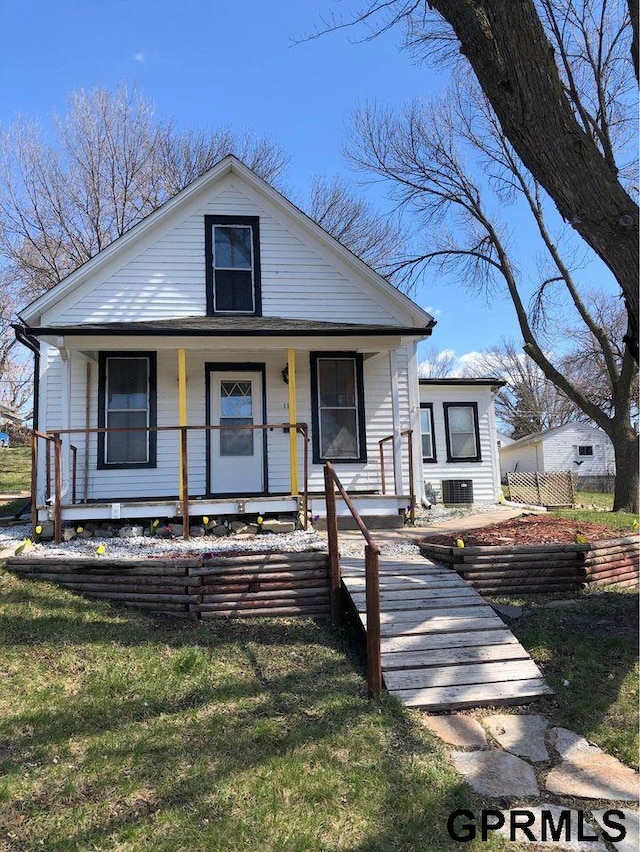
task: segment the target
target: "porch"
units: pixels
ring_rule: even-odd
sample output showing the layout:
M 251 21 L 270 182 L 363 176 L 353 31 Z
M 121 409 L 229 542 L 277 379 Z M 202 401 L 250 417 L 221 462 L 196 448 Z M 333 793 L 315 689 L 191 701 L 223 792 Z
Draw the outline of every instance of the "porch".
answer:
M 233 431 L 264 434 L 278 429 L 291 435 L 290 494 L 233 494 L 220 497 L 209 495 L 191 495 L 189 437 L 201 432 L 232 431 L 228 425 L 168 426 L 134 429 L 97 428 L 44 432 L 34 431 L 32 435 L 32 494 L 38 494 L 38 471 L 44 470 L 45 498 L 42 502 L 32 501 L 32 526 L 44 520 L 54 521 L 54 540 L 59 543 L 63 525 L 91 521 L 131 521 L 143 519 L 176 519 L 183 525 L 183 538 L 189 539 L 192 521 L 204 517 L 222 518 L 255 516 L 272 517 L 282 515 L 296 519 L 298 527 L 306 530 L 311 521 L 325 520 L 326 514 L 325 491 L 309 489 L 310 445 L 308 424 L 302 423 L 234 425 Z M 91 442 L 111 433 L 150 433 L 174 433 L 179 449 L 175 474 L 176 496 L 139 499 L 120 495 L 108 500 L 93 500 L 81 494 L 81 485 L 87 481 L 80 474 L 80 464 L 86 468 Z M 412 519 L 417 505 L 412 476 L 408 476 L 408 493 L 396 493 L 395 457 L 387 458 L 394 435 L 388 435 L 378 441 L 380 484 L 378 489 L 352 492 L 352 501 L 361 516 L 374 526 L 402 526 L 407 512 Z M 413 468 L 412 430 L 404 430 L 400 437 L 405 441 L 410 472 Z M 340 500 L 335 510 L 339 519 L 350 520 L 352 511 Z M 67 482 L 64 476 L 65 447 L 70 464 Z M 84 448 L 84 459 L 79 458 L 78 444 Z M 299 455 L 302 459 L 301 470 L 297 463 Z M 387 472 L 390 464 L 392 475 Z
M 92 520 L 182 518 L 187 536 L 190 518 L 287 514 L 304 529 L 310 518 L 324 517 L 323 463 L 330 458 L 337 465 L 363 516 L 393 520 L 415 505 L 420 472 L 413 469 L 420 450 L 416 383 L 411 378 L 413 342 L 393 328 L 341 327 L 337 324 L 275 321 L 255 323 L 240 334 L 207 318 L 206 329 L 168 328 L 162 337 L 157 324 L 64 329 L 64 336 L 42 335 L 46 350 L 40 377 L 43 398 L 42 427 L 34 439 L 32 495 L 34 524 L 46 518 L 57 525 Z

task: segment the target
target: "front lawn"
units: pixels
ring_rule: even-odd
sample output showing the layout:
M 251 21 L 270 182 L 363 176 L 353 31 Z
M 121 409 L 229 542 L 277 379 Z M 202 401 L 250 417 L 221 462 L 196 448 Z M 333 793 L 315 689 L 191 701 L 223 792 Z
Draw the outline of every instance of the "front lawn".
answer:
M 31 448 L 27 445 L 0 449 L 0 495 L 21 492 L 29 492 L 31 487 L 30 477 L 31 473 Z
M 546 598 L 529 596 L 507 602 L 528 605 L 523 616 L 509 624 L 511 629 L 541 668 L 545 677 L 556 692 L 555 700 L 549 702 L 548 714 L 556 724 L 576 731 L 628 764 L 638 767 L 638 685 L 640 673 L 638 663 L 638 593 L 608 590 L 583 592 L 566 596 L 571 604 L 548 607 Z
M 421 727 L 418 714 L 405 712 L 392 698 L 368 703 L 360 660 L 348 631 L 333 631 L 308 620 L 230 621 L 187 624 L 81 599 L 48 583 L 22 581 L 0 571 L 0 848 L 27 850 L 243 850 L 435 850 L 459 849 L 446 835 L 446 818 L 457 807 L 478 811 L 482 806 L 451 768 L 442 746 Z M 519 848 L 494 839 L 466 844 L 472 850 Z

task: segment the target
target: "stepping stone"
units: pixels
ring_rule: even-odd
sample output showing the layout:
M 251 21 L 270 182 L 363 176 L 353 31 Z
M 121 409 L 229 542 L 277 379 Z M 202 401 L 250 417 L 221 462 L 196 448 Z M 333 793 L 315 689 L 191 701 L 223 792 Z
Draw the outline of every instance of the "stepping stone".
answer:
M 497 798 L 505 798 L 532 796 L 538 796 L 539 792 L 534 771 L 530 765 L 513 755 L 492 749 L 478 752 L 450 752 L 456 770 L 463 775 L 473 790 L 481 795 Z
M 482 718 L 483 723 L 492 735 L 503 748 L 512 753 L 529 759 L 534 762 L 548 761 L 549 757 L 544 739 L 548 723 L 541 715 L 517 715 L 497 714 Z
M 517 809 L 529 812 L 535 816 L 535 820 L 529 828 L 535 840 L 527 836 L 522 828 L 516 828 L 512 838 L 510 831 L 510 811 L 502 811 L 506 824 L 496 832 L 511 841 L 526 844 L 536 844 L 536 848 L 547 848 L 569 852 L 606 852 L 607 848 L 601 840 L 578 840 L 578 831 L 580 827 L 582 838 L 595 837 L 598 833 L 597 829 L 588 824 L 585 819 L 580 817 L 579 812 L 575 810 L 569 811 L 568 823 L 569 827 L 569 840 L 566 840 L 566 828 L 563 829 L 559 840 L 555 841 L 551 832 L 552 827 L 563 826 L 567 823 L 561 823 L 561 815 L 568 810 L 552 804 L 543 804 L 539 807 L 523 807 Z M 548 812 L 551 816 L 542 817 L 542 811 Z M 524 821 L 521 815 L 517 821 Z M 617 852 L 623 852 L 617 846 Z
M 595 746 L 590 745 L 586 739 L 566 729 L 555 727 L 552 731 L 552 739 L 555 749 L 564 760 L 560 765 L 549 772 L 545 784 L 548 791 L 559 794 L 586 798 L 637 802 L 639 795 L 639 775 L 633 770 Z
M 638 812 L 623 808 L 619 808 L 618 810 L 622 812 L 624 819 L 612 815 L 610 818 L 616 822 L 624 825 L 626 832 L 624 839 L 618 840 L 613 844 L 617 852 L 636 852 L 640 847 L 640 835 L 639 816 Z M 607 811 L 603 810 L 593 810 L 592 815 L 605 832 L 609 832 L 612 837 L 617 836 L 617 832 L 604 824 L 603 817 Z
M 523 612 L 523 607 L 514 605 L 491 603 L 490 605 L 497 614 L 509 620 L 514 620 L 520 618 Z
M 486 735 L 481 725 L 473 717 L 456 714 L 449 716 L 434 716 L 422 715 L 422 722 L 430 731 L 445 742 L 451 745 L 480 749 L 487 749 L 487 742 Z

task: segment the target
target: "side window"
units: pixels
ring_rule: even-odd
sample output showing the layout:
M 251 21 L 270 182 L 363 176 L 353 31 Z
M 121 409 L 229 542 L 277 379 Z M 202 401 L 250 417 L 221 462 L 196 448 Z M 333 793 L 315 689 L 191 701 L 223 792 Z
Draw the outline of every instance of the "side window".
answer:
M 156 425 L 156 353 L 115 353 L 100 353 L 99 370 L 99 395 L 98 426 L 112 431 L 98 434 L 98 468 L 156 467 L 156 433 L 147 431 L 148 427 Z M 136 431 L 122 431 L 129 429 Z
M 420 403 L 420 410 L 421 437 L 422 449 L 422 457 L 424 462 L 437 462 L 436 456 L 434 430 L 433 411 L 433 405 L 430 403 Z
M 259 238 L 259 221 L 257 217 L 205 216 L 205 244 L 207 291 L 207 315 L 226 315 L 230 314 L 261 315 L 261 288 Z
M 458 461 L 481 461 L 477 403 L 443 403 L 445 424 L 447 452 L 447 461 L 451 462 Z
M 355 353 L 311 353 L 311 378 L 314 462 L 330 461 L 335 462 L 366 461 L 366 452 L 362 357 Z
M 593 449 L 593 445 L 578 445 L 578 455 L 581 457 L 590 457 L 594 455 Z

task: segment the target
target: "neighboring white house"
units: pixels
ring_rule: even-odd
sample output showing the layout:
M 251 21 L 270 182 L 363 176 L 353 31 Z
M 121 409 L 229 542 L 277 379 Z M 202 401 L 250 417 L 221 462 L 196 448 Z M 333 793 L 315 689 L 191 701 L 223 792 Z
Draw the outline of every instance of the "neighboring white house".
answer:
M 299 512 L 306 464 L 312 513 L 323 513 L 323 463 L 329 459 L 364 514 L 395 514 L 406 504 L 411 476 L 419 499 L 422 471 L 416 345 L 430 333 L 435 321 L 234 157 L 229 156 L 21 312 L 17 338 L 39 350 L 38 430 L 61 435 L 61 519 L 171 517 L 181 513 L 186 495 L 191 515 Z M 50 515 L 55 479 L 53 450 L 48 463 L 40 440 L 35 498 L 40 519 Z M 379 441 L 387 437 L 387 492 L 382 496 Z M 409 471 L 406 430 L 412 430 L 414 470 Z M 308 448 L 303 435 L 286 424 L 306 424 Z M 488 415 L 488 400 L 478 405 L 482 424 Z M 462 476 L 462 468 L 452 463 L 451 476 Z M 180 460 L 187 441 L 186 468 Z M 490 451 L 482 437 L 482 456 Z M 481 487 L 489 496 L 493 484 Z
M 615 476 L 615 464 L 613 446 L 607 435 L 597 427 L 577 422 L 572 422 L 567 424 L 528 436 L 500 448 L 500 463 L 502 473 L 517 471 L 536 471 L 544 473 L 569 471 L 578 475 L 578 482 L 581 487 L 599 487 Z
M 419 379 L 423 476 L 426 496 L 431 502 L 458 503 L 496 503 L 500 490 L 500 478 L 494 402 L 496 394 L 506 383 L 502 380 L 492 377 L 475 379 Z

